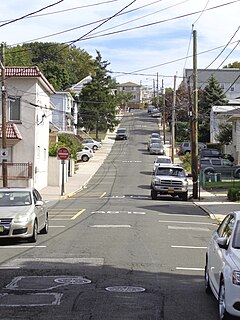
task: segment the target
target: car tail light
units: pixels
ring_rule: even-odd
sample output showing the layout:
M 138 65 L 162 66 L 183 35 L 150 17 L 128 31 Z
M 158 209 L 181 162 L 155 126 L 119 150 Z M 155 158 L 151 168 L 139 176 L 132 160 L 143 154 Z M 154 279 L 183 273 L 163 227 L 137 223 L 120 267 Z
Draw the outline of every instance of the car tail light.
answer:
M 232 274 L 232 278 L 233 284 L 238 285 L 240 285 L 240 271 L 238 271 L 234 270 Z

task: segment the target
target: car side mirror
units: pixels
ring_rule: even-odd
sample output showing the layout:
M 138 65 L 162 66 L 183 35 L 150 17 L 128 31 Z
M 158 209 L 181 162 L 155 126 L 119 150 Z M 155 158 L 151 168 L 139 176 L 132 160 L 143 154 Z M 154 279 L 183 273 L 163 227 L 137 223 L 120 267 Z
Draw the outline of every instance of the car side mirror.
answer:
M 192 177 L 192 174 L 190 172 L 188 175 L 187 173 L 187 177 Z
M 217 243 L 221 249 L 227 249 L 228 245 L 227 247 L 227 238 L 225 237 L 220 237 L 218 238 L 217 239 Z
M 41 206 L 45 203 L 41 200 L 37 200 L 39 201 L 36 201 L 35 206 Z

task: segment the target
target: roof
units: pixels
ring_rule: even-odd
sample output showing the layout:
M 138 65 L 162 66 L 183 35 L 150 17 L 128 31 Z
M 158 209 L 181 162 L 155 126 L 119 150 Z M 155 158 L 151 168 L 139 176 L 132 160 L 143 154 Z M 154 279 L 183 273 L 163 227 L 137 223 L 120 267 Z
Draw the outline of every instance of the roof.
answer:
M 240 69 L 236 68 L 224 68 L 222 69 L 199 69 L 197 70 L 198 74 L 198 82 L 199 84 L 204 83 L 208 83 L 208 81 L 212 74 L 216 79 L 217 79 L 219 83 L 230 83 L 228 84 L 236 83 L 240 83 L 240 78 L 238 78 L 238 77 L 240 73 Z M 185 77 L 190 77 L 193 73 L 193 69 L 184 69 Z
M 41 72 L 37 66 L 26 67 L 22 66 L 18 67 L 12 66 L 14 67 L 5 67 L 5 72 L 6 78 L 39 78 L 40 80 L 43 84 L 50 92 L 55 93 L 55 89 L 53 87 L 50 83 Z M 0 70 L 0 76 L 1 74 L 1 68 Z
M 8 123 L 7 124 L 6 131 L 6 135 L 7 139 L 12 139 L 10 140 L 15 139 L 22 140 L 22 137 L 16 125 L 16 124 L 10 122 Z M 2 124 L 0 124 L 0 138 L 2 138 Z
M 142 87 L 140 85 L 132 82 L 127 82 L 125 83 L 117 84 L 117 87 L 124 87 L 122 86 L 127 87 Z

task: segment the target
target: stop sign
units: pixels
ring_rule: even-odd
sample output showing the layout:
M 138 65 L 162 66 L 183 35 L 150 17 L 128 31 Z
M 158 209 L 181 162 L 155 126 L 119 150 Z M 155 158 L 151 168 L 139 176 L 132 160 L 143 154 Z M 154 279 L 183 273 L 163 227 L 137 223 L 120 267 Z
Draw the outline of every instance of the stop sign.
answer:
M 57 156 L 59 160 L 67 160 L 69 158 L 70 154 L 68 149 L 64 147 L 60 148 L 59 148 L 57 152 Z

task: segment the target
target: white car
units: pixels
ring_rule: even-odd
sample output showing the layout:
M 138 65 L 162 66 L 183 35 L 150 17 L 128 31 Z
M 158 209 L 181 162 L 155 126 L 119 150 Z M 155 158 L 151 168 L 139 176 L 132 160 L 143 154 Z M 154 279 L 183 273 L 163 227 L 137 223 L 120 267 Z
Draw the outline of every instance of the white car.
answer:
M 92 149 L 95 150 L 97 150 L 102 147 L 102 146 L 101 142 L 99 142 L 91 138 L 87 138 L 83 139 L 81 143 L 82 143 L 83 146 L 87 146 Z
M 77 152 L 77 161 L 80 161 L 85 162 L 89 161 L 89 159 L 93 157 L 94 154 L 92 149 L 86 146 L 84 146 L 81 150 Z
M 5 238 L 26 238 L 30 242 L 36 242 L 38 233 L 48 234 L 48 213 L 46 203 L 42 199 L 41 195 L 35 188 L 27 187 L 17 187 L 13 188 L 11 187 L 7 188 L 0 188 L 0 239 Z
M 236 211 L 228 214 L 211 237 L 206 255 L 205 276 L 205 289 L 208 294 L 212 292 L 218 301 L 219 311 L 219 319 L 224 320 L 229 319 L 233 316 L 240 317 L 240 211 Z
M 153 167 L 153 171 L 155 171 L 155 170 L 159 165 L 164 166 L 162 165 L 167 165 L 172 164 L 172 160 L 170 156 L 160 155 L 162 156 L 158 156 L 154 161 Z

